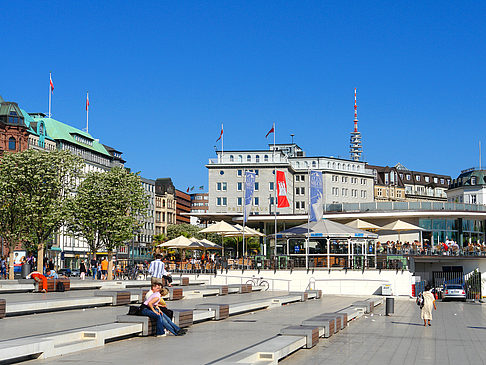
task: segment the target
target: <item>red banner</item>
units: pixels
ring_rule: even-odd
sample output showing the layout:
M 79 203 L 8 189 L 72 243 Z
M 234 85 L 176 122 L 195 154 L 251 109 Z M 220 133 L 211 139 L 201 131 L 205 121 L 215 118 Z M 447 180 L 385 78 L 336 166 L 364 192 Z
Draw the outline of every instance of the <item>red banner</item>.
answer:
M 282 171 L 278 171 L 277 169 L 277 191 L 278 203 L 277 207 L 280 208 L 288 207 L 290 206 L 289 202 L 287 198 L 287 188 L 286 184 L 285 173 Z

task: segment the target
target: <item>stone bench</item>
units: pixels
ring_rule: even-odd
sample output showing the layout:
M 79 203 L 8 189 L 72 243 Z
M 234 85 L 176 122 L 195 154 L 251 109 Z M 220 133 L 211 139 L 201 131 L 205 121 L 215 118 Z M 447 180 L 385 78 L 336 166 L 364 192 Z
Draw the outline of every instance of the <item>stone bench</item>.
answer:
M 100 297 L 111 297 L 112 299 L 112 305 L 117 306 L 130 304 L 131 302 L 131 295 L 130 291 L 108 291 L 102 290 L 100 291 L 96 291 L 93 295 Z
M 219 295 L 228 295 L 228 285 L 210 285 L 205 287 L 208 289 L 218 289 L 219 291 Z
M 336 315 L 326 315 L 322 314 L 311 318 L 316 319 L 327 319 L 333 322 L 334 332 L 334 333 L 338 333 L 340 331 L 341 327 L 341 317 Z
M 169 295 L 169 300 L 179 300 L 183 299 L 183 290 L 182 288 L 172 287 L 168 287 Z
M 55 299 L 20 302 L 6 303 L 6 315 L 18 315 L 30 313 L 55 311 L 72 309 L 92 307 L 104 305 L 113 305 L 113 297 L 103 296 L 98 297 L 94 296 L 92 297 L 70 298 L 61 298 Z
M 362 310 L 364 313 L 369 314 L 367 313 L 372 313 L 374 309 L 374 304 L 368 301 L 357 301 L 353 303 L 352 304 L 351 306 Z
M 306 290 L 306 291 L 308 294 L 309 298 L 321 299 L 322 297 L 322 290 Z
M 307 301 L 309 299 L 308 294 L 309 296 L 308 292 L 289 292 L 289 295 L 299 295 L 301 296 L 301 300 L 299 301 L 303 302 Z
M 280 330 L 280 335 L 306 336 L 306 348 L 311 348 L 315 346 L 319 341 L 319 327 L 315 326 L 290 326 L 284 328 Z
M 229 317 L 229 306 L 230 305 L 226 304 L 204 303 L 202 304 L 196 304 L 195 309 L 198 310 L 203 310 L 214 311 L 215 313 L 214 319 L 216 320 L 220 320 L 225 319 Z
M 0 344 L 0 363 L 7 362 L 7 361 L 11 362 L 17 359 L 28 357 L 32 357 L 36 358 L 45 352 L 53 349 L 53 345 L 52 341 L 48 340 L 44 340 L 34 337 L 30 337 L 26 338 L 22 338 L 13 340 L 1 341 Z
M 116 317 L 118 323 L 138 323 L 142 325 L 142 330 L 140 333 L 141 336 L 151 336 L 156 334 L 156 320 L 151 318 L 147 316 L 125 315 L 120 315 Z
M 272 304 L 277 305 L 283 305 L 294 302 L 300 302 L 302 298 L 303 297 L 299 294 L 295 295 L 296 294 L 292 295 L 289 295 L 277 297 L 272 298 Z
M 258 300 L 245 302 L 235 303 L 231 304 L 229 308 L 229 314 L 231 315 L 236 314 L 243 313 L 260 309 L 263 309 L 268 307 L 272 305 L 271 299 L 264 299 L 262 300 Z
M 227 288 L 234 288 L 238 289 L 237 292 L 241 294 L 247 293 L 251 293 L 252 291 L 252 284 L 231 284 L 227 286 L 229 287 Z
M 339 312 L 340 313 L 335 312 L 337 313 L 323 313 L 318 316 L 329 316 L 332 318 L 339 318 L 339 319 L 336 323 L 338 326 L 339 324 L 339 329 L 344 329 L 347 325 L 347 313 Z
M 307 326 L 315 326 L 319 327 L 323 329 L 322 333 L 322 337 L 323 337 L 327 338 L 332 336 L 333 335 L 335 331 L 334 327 L 335 323 L 335 321 L 331 319 L 321 318 L 312 317 L 302 322 L 302 325 Z
M 173 322 L 178 326 L 182 328 L 191 326 L 193 323 L 193 310 L 187 309 L 172 309 L 174 315 Z
M 6 300 L 4 299 L 0 299 L 0 319 L 4 318 L 6 315 Z

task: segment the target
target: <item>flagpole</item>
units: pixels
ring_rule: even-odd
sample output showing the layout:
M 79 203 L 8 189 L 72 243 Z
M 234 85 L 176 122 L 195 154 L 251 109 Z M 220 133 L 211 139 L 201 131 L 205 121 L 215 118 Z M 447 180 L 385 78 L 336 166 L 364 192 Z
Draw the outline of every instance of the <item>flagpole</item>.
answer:
M 245 240 L 245 235 L 246 215 L 246 169 L 244 169 L 244 175 L 243 173 L 244 179 L 243 188 L 244 192 L 243 207 L 243 229 L 242 244 L 242 248 L 244 252 Z M 237 242 L 237 246 L 236 244 L 237 254 L 237 259 L 238 257 L 238 239 Z
M 48 117 L 51 118 L 51 96 L 52 92 L 51 87 L 51 71 L 50 73 L 49 90 L 49 106 Z
M 89 118 L 89 93 L 87 90 L 87 94 L 86 109 L 86 131 L 88 134 Z
M 222 129 L 221 140 L 221 154 L 222 158 L 224 154 L 224 148 L 222 147 L 224 147 L 223 143 L 224 137 L 223 124 L 222 122 L 222 127 L 221 131 Z
M 277 257 L 277 204 L 278 197 L 277 188 L 277 168 L 275 151 L 276 145 L 276 136 L 275 121 L 273 124 L 273 131 L 274 129 L 273 135 L 274 139 L 273 148 L 274 173 L 274 196 L 275 194 L 274 203 L 274 218 L 275 216 L 274 224 L 274 228 L 275 238 L 274 242 L 275 246 L 274 248 L 274 252 L 275 260 Z

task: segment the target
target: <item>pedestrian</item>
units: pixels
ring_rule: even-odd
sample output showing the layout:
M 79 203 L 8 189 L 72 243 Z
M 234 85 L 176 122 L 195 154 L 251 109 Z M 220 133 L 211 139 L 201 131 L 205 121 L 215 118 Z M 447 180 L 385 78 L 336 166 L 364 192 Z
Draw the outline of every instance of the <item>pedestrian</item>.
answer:
M 54 270 L 55 266 L 52 259 L 49 259 L 48 268 L 48 270 Z
M 27 274 L 26 279 L 32 279 L 38 283 L 39 292 L 40 291 L 45 293 L 46 291 L 47 293 L 47 278 L 39 272 L 37 271 L 32 271 L 28 276 Z
M 0 257 L 0 279 L 7 279 L 7 261 L 5 256 L 1 256 L 3 257 Z
M 108 260 L 104 257 L 101 263 L 101 280 L 107 280 L 108 266 Z
M 151 276 L 151 282 L 152 284 L 159 283 L 162 285 L 160 286 L 165 286 L 169 276 L 166 270 L 165 269 L 165 265 L 163 261 L 162 260 L 162 256 L 161 254 L 157 254 L 155 260 L 151 262 L 150 266 L 148 271 Z M 167 285 L 171 286 L 170 281 Z
M 435 299 L 434 295 L 431 290 L 431 287 L 428 283 L 425 288 L 425 290 L 422 294 L 423 298 L 423 305 L 421 309 L 421 318 L 422 318 L 424 322 L 424 326 L 431 326 L 432 314 L 432 309 L 437 310 Z
M 81 280 L 85 280 L 85 276 L 87 271 L 85 260 L 81 260 L 80 265 L 80 278 Z
M 90 264 L 93 277 L 93 280 L 97 280 L 98 262 L 96 259 L 96 257 L 93 257 L 91 260 Z

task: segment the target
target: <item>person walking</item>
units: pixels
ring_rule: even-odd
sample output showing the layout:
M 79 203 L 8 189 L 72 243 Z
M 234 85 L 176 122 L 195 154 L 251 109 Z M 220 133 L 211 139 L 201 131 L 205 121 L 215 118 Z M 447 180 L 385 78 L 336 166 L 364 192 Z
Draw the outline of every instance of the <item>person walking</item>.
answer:
M 432 309 L 437 310 L 435 299 L 434 295 L 431 290 L 431 287 L 428 283 L 425 288 L 425 290 L 422 294 L 423 298 L 423 305 L 421 309 L 421 318 L 422 318 L 424 322 L 424 326 L 431 326 L 432 314 Z
M 87 269 L 86 265 L 85 260 L 82 260 L 80 264 L 80 278 L 81 280 L 85 280 L 85 276 L 86 276 Z
M 101 280 L 107 280 L 108 268 L 108 261 L 106 257 L 104 257 L 101 263 Z
M 157 254 L 155 260 L 151 262 L 150 266 L 148 271 L 151 276 L 151 284 L 153 285 L 157 283 L 162 284 L 160 285 L 165 286 L 165 283 L 164 276 L 167 276 L 167 273 L 165 269 L 165 265 L 163 261 L 162 260 L 162 256 L 161 254 Z

